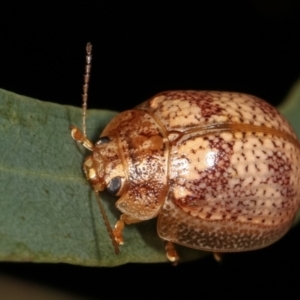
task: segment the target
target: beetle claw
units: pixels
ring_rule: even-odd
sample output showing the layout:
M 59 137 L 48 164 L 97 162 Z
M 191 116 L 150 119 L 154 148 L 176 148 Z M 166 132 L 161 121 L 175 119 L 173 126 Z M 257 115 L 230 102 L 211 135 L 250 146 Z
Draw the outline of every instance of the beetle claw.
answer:
M 115 240 L 118 244 L 119 245 L 123 245 L 124 243 L 123 237 L 121 233 L 119 236 L 116 232 L 116 230 L 113 230 L 114 236 L 115 236 Z

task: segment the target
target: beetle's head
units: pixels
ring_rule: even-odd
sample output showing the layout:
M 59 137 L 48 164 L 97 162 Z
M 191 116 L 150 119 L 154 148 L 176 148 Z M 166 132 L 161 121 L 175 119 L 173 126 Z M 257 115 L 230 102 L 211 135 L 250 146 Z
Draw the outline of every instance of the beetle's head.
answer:
M 93 187 L 96 192 L 106 190 L 110 193 L 117 196 L 121 196 L 123 194 L 126 183 L 126 177 L 124 163 L 120 157 L 118 149 L 118 143 L 116 138 L 112 138 L 105 136 L 99 139 L 94 146 L 92 155 L 88 156 L 85 161 L 83 165 L 84 171 L 88 179 L 91 183 Z

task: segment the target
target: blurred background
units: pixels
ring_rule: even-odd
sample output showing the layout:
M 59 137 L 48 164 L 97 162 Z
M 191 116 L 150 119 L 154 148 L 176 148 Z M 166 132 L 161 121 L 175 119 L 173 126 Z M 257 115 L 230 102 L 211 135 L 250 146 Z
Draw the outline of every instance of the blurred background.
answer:
M 142 1 L 135 3 L 113 1 L 79 1 L 75 4 L 56 5 L 49 1 L 44 1 L 34 4 L 9 2 L 0 4 L 0 88 L 42 100 L 80 107 L 85 59 L 85 44 L 90 41 L 93 45 L 93 57 L 89 104 L 90 108 L 107 109 L 120 111 L 131 108 L 160 91 L 176 89 L 216 90 L 237 91 L 256 95 L 275 105 L 280 103 L 300 74 L 300 1 L 283 0 L 201 1 L 193 5 L 185 2 L 169 5 Z M 198 297 L 202 299 L 224 297 L 253 299 L 262 295 L 284 297 L 288 299 L 298 298 L 298 278 L 294 277 L 300 267 L 299 244 L 300 229 L 296 228 L 276 244 L 260 251 L 227 255 L 222 264 L 218 264 L 209 256 L 201 260 L 173 267 L 167 264 L 130 264 L 114 268 L 91 268 L 61 264 L 37 264 L 0 262 L 0 300 L 4 280 L 25 280 L 23 287 L 31 283 L 63 292 L 74 297 L 106 299 L 130 294 L 132 298 L 142 298 L 144 294 L 155 297 L 164 293 L 170 297 L 184 291 L 185 298 Z

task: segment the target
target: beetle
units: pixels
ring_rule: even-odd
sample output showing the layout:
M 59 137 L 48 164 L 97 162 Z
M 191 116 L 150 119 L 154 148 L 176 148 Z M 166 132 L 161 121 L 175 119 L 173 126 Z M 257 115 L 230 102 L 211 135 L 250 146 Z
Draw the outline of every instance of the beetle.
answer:
M 108 227 L 116 249 L 118 245 L 123 244 L 122 232 L 125 225 L 144 221 L 158 217 L 157 231 L 160 238 L 167 242 L 166 253 L 169 261 L 177 262 L 179 258 L 173 243 L 196 249 L 218 253 L 247 251 L 266 247 L 281 238 L 291 226 L 300 205 L 300 144 L 291 127 L 276 109 L 264 101 L 254 96 L 232 92 L 202 91 L 167 91 L 158 94 L 133 109 L 120 113 L 104 129 L 98 141 L 94 144 L 86 137 L 85 125 L 87 94 L 91 57 L 91 44 L 87 45 L 87 62 L 83 100 L 83 133 L 76 127 L 72 126 L 72 137 L 93 152 L 85 160 L 83 166 L 86 175 L 96 193 L 106 190 L 119 197 L 116 206 L 122 213 L 113 230 Z

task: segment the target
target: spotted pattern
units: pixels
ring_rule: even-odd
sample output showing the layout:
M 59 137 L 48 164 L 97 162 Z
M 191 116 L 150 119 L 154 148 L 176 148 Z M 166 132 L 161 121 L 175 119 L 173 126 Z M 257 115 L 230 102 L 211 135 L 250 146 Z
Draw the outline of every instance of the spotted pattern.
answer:
M 201 137 L 192 137 L 172 148 L 171 157 L 171 168 L 170 179 L 174 201 L 181 209 L 195 217 L 211 220 L 235 220 L 241 222 L 247 222 L 270 225 L 283 223 L 293 217 L 298 207 L 300 194 L 299 187 L 300 183 L 298 174 L 300 163 L 297 149 L 292 144 L 286 143 L 282 138 L 256 133 L 248 133 L 242 134 L 223 133 Z M 277 145 L 268 142 L 276 138 Z
M 258 249 L 270 245 L 283 236 L 287 231 L 291 225 L 292 221 L 287 222 L 283 224 L 270 226 L 262 226 L 258 224 L 248 223 L 242 223 L 230 220 L 219 220 L 209 221 L 196 218 L 192 218 L 172 202 L 172 197 L 168 197 L 158 219 L 158 234 L 162 239 L 172 241 L 187 247 L 209 251 L 222 252 L 238 252 Z
M 300 147 L 295 134 L 277 110 L 264 101 L 253 96 L 236 93 L 222 92 L 172 91 L 161 93 L 139 106 L 139 109 L 146 110 L 157 122 L 169 139 L 170 149 L 169 194 L 159 215 L 158 232 L 161 238 L 190 247 L 214 251 L 241 251 L 261 248 L 277 240 L 287 231 L 300 205 Z
M 117 208 L 135 222 L 150 219 L 158 216 L 158 234 L 163 239 L 189 247 L 211 251 L 244 251 L 264 247 L 278 240 L 290 228 L 300 204 L 300 146 L 296 136 L 290 126 L 277 110 L 264 101 L 253 96 L 238 93 L 198 91 L 172 91 L 161 93 L 140 105 L 136 109 L 123 112 L 111 121 L 101 135 L 109 137 L 110 142 L 96 146 L 91 157 L 85 162 L 85 171 L 95 188 L 103 190 L 114 177 L 121 177 L 124 183 L 120 197 L 116 204 Z
M 266 102 L 254 96 L 239 93 L 227 92 L 203 91 L 170 91 L 160 93 L 137 107 L 146 109 L 154 114 L 168 131 L 177 130 L 185 132 L 189 128 L 221 123 L 232 124 L 250 124 L 260 126 L 264 126 L 282 131 L 296 137 L 288 122 L 280 115 L 277 110 Z

